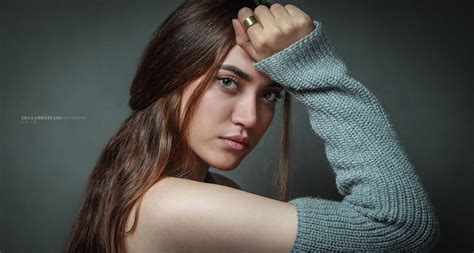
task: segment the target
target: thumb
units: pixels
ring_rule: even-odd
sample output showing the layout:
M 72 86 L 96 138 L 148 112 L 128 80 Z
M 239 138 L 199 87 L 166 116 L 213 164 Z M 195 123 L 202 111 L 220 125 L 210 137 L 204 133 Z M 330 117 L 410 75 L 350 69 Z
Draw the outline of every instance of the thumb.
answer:
M 236 38 L 236 43 L 246 51 L 249 56 L 255 60 L 257 59 L 257 55 L 256 51 L 251 42 L 247 34 L 247 33 L 240 22 L 236 19 L 232 19 L 232 23 L 233 25 Z

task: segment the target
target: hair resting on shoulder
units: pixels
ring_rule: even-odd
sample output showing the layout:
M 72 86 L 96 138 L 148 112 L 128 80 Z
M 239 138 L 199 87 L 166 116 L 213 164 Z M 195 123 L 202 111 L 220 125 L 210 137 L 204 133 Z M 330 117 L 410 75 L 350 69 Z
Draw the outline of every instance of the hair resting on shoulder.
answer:
M 130 91 L 129 105 L 132 110 L 131 114 L 122 124 L 103 149 L 88 180 L 82 204 L 63 252 L 125 252 L 125 235 L 135 231 L 138 219 L 138 210 L 144 193 L 164 175 L 187 178 L 188 170 L 198 160 L 186 142 L 187 130 L 193 111 L 208 83 L 213 79 L 220 65 L 231 48 L 236 45 L 231 19 L 236 18 L 239 10 L 245 6 L 253 9 L 260 4 L 269 5 L 266 1 L 204 0 L 186 0 L 166 19 L 154 33 L 142 55 Z M 284 97 L 284 108 L 282 126 L 280 168 L 273 183 L 278 189 L 278 200 L 287 201 L 289 196 L 288 185 L 288 162 L 290 99 L 287 93 Z M 183 90 L 189 83 L 204 75 L 204 77 L 190 98 L 181 125 L 180 116 L 180 107 Z M 133 226 L 129 231 L 125 231 L 127 219 L 132 209 L 137 204 Z

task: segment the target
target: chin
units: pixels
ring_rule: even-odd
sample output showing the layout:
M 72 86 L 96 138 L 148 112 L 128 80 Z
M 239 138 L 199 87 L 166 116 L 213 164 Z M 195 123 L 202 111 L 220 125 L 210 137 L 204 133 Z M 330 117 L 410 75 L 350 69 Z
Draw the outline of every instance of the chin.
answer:
M 240 164 L 240 160 L 233 162 L 226 160 L 228 161 L 215 162 L 210 164 L 210 166 L 216 169 L 225 171 L 229 171 L 233 170 Z

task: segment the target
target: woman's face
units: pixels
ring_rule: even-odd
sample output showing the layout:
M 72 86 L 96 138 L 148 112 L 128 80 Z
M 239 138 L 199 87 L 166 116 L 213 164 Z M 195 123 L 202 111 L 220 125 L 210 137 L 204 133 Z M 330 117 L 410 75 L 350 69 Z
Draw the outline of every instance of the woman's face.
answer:
M 240 162 L 257 144 L 272 121 L 277 101 L 283 89 L 282 87 L 277 85 L 267 76 L 254 68 L 252 59 L 248 55 L 240 46 L 237 45 L 230 50 L 216 76 L 206 88 L 191 120 L 189 130 L 188 142 L 193 151 L 199 156 L 205 165 L 222 170 L 233 170 Z M 183 113 L 184 106 L 198 83 L 199 78 L 184 89 L 181 111 Z M 246 146 L 227 139 L 233 136 L 240 136 L 246 144 Z

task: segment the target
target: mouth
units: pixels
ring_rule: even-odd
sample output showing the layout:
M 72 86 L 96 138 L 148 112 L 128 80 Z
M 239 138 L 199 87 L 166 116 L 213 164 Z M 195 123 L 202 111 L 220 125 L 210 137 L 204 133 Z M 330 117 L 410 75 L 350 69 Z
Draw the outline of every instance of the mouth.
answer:
M 224 144 L 229 148 L 233 150 L 243 150 L 247 148 L 248 146 L 248 144 L 234 140 L 226 138 L 219 137 L 222 139 Z

